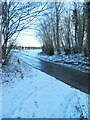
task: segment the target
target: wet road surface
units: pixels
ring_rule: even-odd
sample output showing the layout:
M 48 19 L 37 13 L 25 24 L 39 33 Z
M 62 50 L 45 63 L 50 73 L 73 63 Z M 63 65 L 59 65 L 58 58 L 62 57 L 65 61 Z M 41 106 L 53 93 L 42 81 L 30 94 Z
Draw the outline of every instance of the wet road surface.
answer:
M 17 57 L 17 54 L 20 54 L 19 59 L 26 63 L 27 64 L 46 73 L 65 83 L 69 85 L 82 91 L 82 92 L 89 93 L 90 93 L 90 75 L 89 73 L 81 72 L 81 71 L 70 68 L 69 68 L 66 66 L 58 64 L 56 64 L 42 60 L 38 58 L 32 57 L 31 56 L 19 53 L 16 54 Z

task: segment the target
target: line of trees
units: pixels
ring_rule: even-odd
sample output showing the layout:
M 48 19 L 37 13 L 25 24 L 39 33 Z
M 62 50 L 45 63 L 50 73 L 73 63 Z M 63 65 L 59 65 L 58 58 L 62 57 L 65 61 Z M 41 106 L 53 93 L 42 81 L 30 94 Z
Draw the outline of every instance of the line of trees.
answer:
M 1 27 L 2 35 L 2 60 L 3 58 L 2 64 L 7 64 L 9 58 L 9 54 L 12 48 L 13 48 L 13 44 L 15 43 L 17 38 L 21 31 L 30 28 L 33 23 L 32 21 L 36 18 L 38 18 L 37 20 L 38 22 L 34 24 L 38 24 L 37 27 L 37 34 L 40 40 L 42 41 L 43 45 L 42 49 L 45 53 L 49 55 L 53 55 L 55 50 L 59 54 L 61 54 L 62 49 L 65 53 L 65 54 L 78 53 L 85 52 L 85 55 L 88 56 L 90 55 L 90 2 L 84 3 L 78 2 L 74 2 L 65 4 L 64 2 L 45 2 L 47 3 L 41 2 L 24 2 L 26 3 L 20 2 L 7 2 L 7 0 L 4 0 L 6 1 L 1 3 L 2 9 Z M 1 44 L 1 39 L 0 42 Z
M 60 54 L 62 50 L 66 53 L 64 54 L 78 53 L 85 52 L 85 55 L 88 56 L 89 56 L 90 46 L 90 2 L 86 3 L 78 2 L 74 2 L 66 4 L 63 2 L 53 2 L 51 3 L 50 3 L 46 6 L 50 6 L 50 9 L 48 10 L 48 14 L 45 14 L 41 19 L 38 26 L 38 31 L 37 33 L 39 37 L 40 40 L 41 38 L 43 45 L 42 49 L 46 54 L 51 55 L 53 55 L 55 50 L 56 50 L 58 54 Z

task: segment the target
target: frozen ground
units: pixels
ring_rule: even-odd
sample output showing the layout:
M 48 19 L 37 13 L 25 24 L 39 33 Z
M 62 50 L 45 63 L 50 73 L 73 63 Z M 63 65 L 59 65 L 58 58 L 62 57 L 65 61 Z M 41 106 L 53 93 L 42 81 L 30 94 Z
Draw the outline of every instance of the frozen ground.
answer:
M 88 60 L 89 58 L 84 55 L 84 53 L 79 54 L 75 54 L 65 55 L 64 54 L 58 55 L 56 54 L 52 56 L 49 56 L 42 53 L 39 54 L 39 55 L 41 59 L 46 60 L 52 62 L 54 62 L 56 64 L 62 64 L 66 66 L 71 67 L 78 70 L 85 72 L 89 72 L 90 74 L 90 60 Z
M 88 111 L 88 95 L 67 85 L 44 73 L 38 70 L 33 68 L 27 64 L 22 62 L 23 61 L 18 62 L 17 58 L 15 58 L 14 55 L 11 59 L 11 60 L 7 67 L 5 65 L 2 69 L 2 81 L 0 81 L 0 88 L 2 88 L 2 117 L 5 118 L 50 118 L 74 118 L 87 117 Z M 29 50 L 29 55 L 35 56 L 39 56 L 36 54 L 41 51 L 35 51 L 31 50 L 30 52 Z
M 84 53 L 79 54 L 75 54 L 65 55 L 62 53 L 61 55 L 57 55 L 55 52 L 55 55 L 49 56 L 41 52 L 43 51 L 40 49 L 38 50 L 34 50 L 33 54 L 32 53 L 33 50 L 23 50 L 25 51 L 21 50 L 20 52 L 28 55 L 32 55 L 33 57 L 37 57 L 46 61 L 52 62 L 56 64 L 60 64 L 64 65 L 68 67 L 72 67 L 73 68 L 81 71 L 90 73 L 90 59 L 89 61 L 90 58 L 85 56 Z

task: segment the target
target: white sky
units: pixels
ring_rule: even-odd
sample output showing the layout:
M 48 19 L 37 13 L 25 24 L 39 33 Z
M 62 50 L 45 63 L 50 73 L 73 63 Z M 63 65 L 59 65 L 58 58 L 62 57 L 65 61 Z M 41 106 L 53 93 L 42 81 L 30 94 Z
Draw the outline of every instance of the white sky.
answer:
M 20 37 L 22 38 L 18 40 L 18 43 L 19 45 L 29 47 L 27 46 L 34 47 L 40 47 L 41 45 L 36 39 L 34 36 L 23 36 L 25 37 Z
M 41 43 L 39 41 L 35 36 L 35 34 L 34 30 L 28 30 L 30 31 L 23 32 L 20 34 L 17 40 L 17 44 L 19 45 L 29 47 L 27 46 L 34 47 L 40 47 L 41 45 Z

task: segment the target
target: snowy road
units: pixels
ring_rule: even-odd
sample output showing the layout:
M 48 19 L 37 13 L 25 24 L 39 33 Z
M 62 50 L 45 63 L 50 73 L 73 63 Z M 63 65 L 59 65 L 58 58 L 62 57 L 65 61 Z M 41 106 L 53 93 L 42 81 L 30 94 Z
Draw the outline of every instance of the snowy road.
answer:
M 71 68 L 69 68 L 65 66 L 59 64 L 59 65 L 46 61 L 42 60 L 35 54 L 34 55 L 30 53 L 18 52 L 13 53 L 21 60 L 29 65 L 42 71 L 60 80 L 61 81 L 65 82 L 63 83 L 67 83 L 67 84 L 80 90 L 87 93 L 90 93 L 89 89 L 88 89 L 89 87 L 90 82 L 89 84 L 89 82 L 90 74 L 83 72 L 75 70 Z
M 17 59 L 16 57 L 12 56 L 11 60 L 8 66 L 3 68 L 3 81 L 4 83 L 2 85 L 2 114 L 3 118 L 80 118 L 85 117 L 85 119 L 88 115 L 88 102 L 87 104 L 88 99 L 88 95 L 78 90 L 73 88 L 66 84 L 65 84 L 62 82 L 49 75 L 34 68 L 27 64 L 28 63 L 32 60 L 33 62 L 33 58 L 28 59 L 27 57 L 20 55 L 22 54 L 17 54 L 17 58 L 18 57 L 24 61 L 20 61 L 20 65 L 18 64 Z M 23 78 L 22 78 L 20 70 L 21 69 L 23 74 Z M 37 55 L 31 55 L 34 57 Z M 4 81 L 8 81 L 9 82 L 4 82 Z M 32 54 L 32 51 L 31 53 L 28 54 Z

